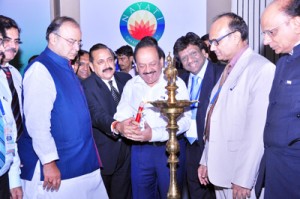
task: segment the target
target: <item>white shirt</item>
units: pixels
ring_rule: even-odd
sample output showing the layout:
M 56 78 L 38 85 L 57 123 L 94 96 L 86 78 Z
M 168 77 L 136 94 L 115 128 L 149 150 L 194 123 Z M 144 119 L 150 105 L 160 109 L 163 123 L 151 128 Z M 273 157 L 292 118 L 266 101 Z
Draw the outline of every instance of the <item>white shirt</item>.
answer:
M 33 198 L 32 196 L 38 195 L 43 198 L 62 198 L 68 195 L 68 196 L 76 195 L 81 198 L 88 197 L 87 195 L 83 195 L 82 193 L 88 193 L 93 199 L 97 195 L 106 199 L 107 194 L 100 174 L 96 179 L 94 174 L 99 172 L 99 170 L 74 178 L 62 180 L 60 188 L 58 192 L 54 192 L 42 190 L 42 183 L 40 180 L 39 160 L 43 164 L 59 159 L 59 158 L 55 142 L 50 131 L 51 129 L 51 113 L 55 99 L 57 94 L 54 81 L 49 72 L 44 65 L 39 62 L 34 62 L 26 72 L 23 80 L 24 108 L 24 114 L 26 118 L 26 125 L 29 135 L 32 137 L 33 147 L 39 159 L 37 166 L 34 172 L 34 176 L 39 176 L 31 181 L 22 180 L 24 187 L 24 198 Z M 70 190 L 73 189 L 72 194 L 70 195 Z M 63 185 L 68 185 L 67 187 Z
M 8 67 L 11 73 L 13 80 L 15 89 L 16 89 L 18 95 L 20 108 L 21 114 L 23 117 L 22 104 L 22 77 L 19 71 L 13 66 L 7 63 L 4 67 Z M 0 76 L 2 80 L 3 77 L 6 81 L 7 83 L 6 75 L 2 69 L 0 72 Z M 4 85 L 5 87 L 6 85 L 10 92 L 9 85 L 7 84 Z
M 112 81 L 112 84 L 115 89 L 119 92 L 118 87 L 116 83 L 116 81 L 113 75 L 111 79 L 112 80 L 106 80 L 101 78 L 101 79 L 107 86 L 110 91 L 111 91 L 111 87 L 109 83 L 109 81 Z
M 167 80 L 163 77 L 163 71 L 158 82 L 151 87 L 146 84 L 142 78 L 138 75 L 134 77 L 127 82 L 125 86 L 118 106 L 117 111 L 113 118 L 118 121 L 122 121 L 131 117 L 135 117 L 137 113 L 139 105 L 143 101 L 168 100 L 167 90 L 165 88 L 167 84 Z M 167 118 L 161 114 L 160 110 L 149 103 L 145 104 L 142 119 L 141 121 L 147 122 L 152 129 L 152 137 L 150 142 L 162 141 L 161 142 L 165 141 L 169 139 L 169 135 L 166 129 L 167 123 Z M 178 122 L 179 129 L 176 135 L 183 133 L 189 128 L 191 119 L 191 113 L 188 106 L 185 112 L 179 117 Z M 176 83 L 178 87 L 176 97 L 177 100 L 189 100 L 189 95 L 185 83 L 181 79 L 177 78 Z
M 133 77 L 137 75 L 137 72 L 135 67 L 133 67 L 133 69 L 132 67 L 128 73 L 129 74 Z
M 26 125 L 28 133 L 32 137 L 33 147 L 42 164 L 48 163 L 54 160 L 59 159 L 56 146 L 53 138 L 50 132 L 51 128 L 51 113 L 56 96 L 56 90 L 54 82 L 50 74 L 43 64 L 39 62 L 35 62 L 26 72 L 23 80 L 24 108 L 24 115 L 26 119 Z
M 12 97 L 11 92 L 9 88 L 5 73 L 1 69 L 0 74 L 0 99 L 4 108 L 5 116 L 7 123 L 11 124 L 11 126 L 10 126 L 12 130 L 13 140 L 16 141 L 17 133 L 16 125 L 12 111 L 11 106 Z M 20 177 L 20 159 L 19 159 L 17 146 L 16 144 L 14 148 L 15 150 L 15 157 L 14 155 L 10 153 L 6 155 L 5 163 L 1 170 L 0 171 L 0 176 L 1 176 L 9 170 L 9 183 L 10 189 L 14 188 L 19 187 L 21 186 Z M 21 88 L 21 76 L 19 72 L 14 67 L 10 66 L 9 66 L 17 92 L 20 94 Z
M 192 81 L 193 76 L 197 76 L 199 77 L 198 81 L 199 82 L 202 88 L 202 81 L 204 77 L 207 68 L 208 62 L 207 60 L 206 60 L 200 71 L 199 70 L 198 74 L 194 75 L 191 73 L 190 72 L 188 84 L 188 89 L 189 93 L 191 93 Z M 191 122 L 191 124 L 189 130 L 185 133 L 186 137 L 192 137 L 194 138 L 201 139 L 203 138 L 198 138 L 197 129 L 196 119 L 192 119 Z M 201 95 L 201 90 L 200 93 Z

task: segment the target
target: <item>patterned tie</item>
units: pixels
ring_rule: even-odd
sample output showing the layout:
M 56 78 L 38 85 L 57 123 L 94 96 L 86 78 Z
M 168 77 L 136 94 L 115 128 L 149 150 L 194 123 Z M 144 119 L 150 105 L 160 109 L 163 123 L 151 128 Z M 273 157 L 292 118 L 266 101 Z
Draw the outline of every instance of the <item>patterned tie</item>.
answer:
M 0 120 L 0 169 L 2 168 L 5 163 L 5 150 L 6 152 L 5 148 L 4 133 L 4 120 L 2 115 L 1 113 Z M 2 103 L 0 100 L 1 105 L 0 103 L 1 109 L 3 109 Z
M 108 82 L 111 88 L 111 93 L 114 100 L 116 104 L 117 106 L 120 100 L 120 94 L 113 85 L 113 81 L 111 80 Z
M 210 108 L 207 114 L 207 116 L 205 128 L 204 134 L 205 136 L 204 140 L 209 140 L 210 128 L 211 114 L 212 116 L 213 110 L 217 102 L 219 95 L 220 92 L 222 87 L 226 80 L 229 74 L 229 72 L 228 72 L 231 67 L 231 65 L 229 64 L 227 64 L 222 74 L 221 80 L 220 81 L 218 90 L 214 97 L 213 97 Z
M 6 76 L 9 85 L 10 91 L 11 89 L 12 99 L 11 106 L 13 113 L 16 124 L 17 130 L 17 138 L 19 138 L 22 133 L 23 129 L 22 123 L 22 119 L 20 109 L 19 100 L 17 92 L 14 86 L 13 79 L 10 71 L 8 67 L 2 67 L 3 71 L 5 72 Z

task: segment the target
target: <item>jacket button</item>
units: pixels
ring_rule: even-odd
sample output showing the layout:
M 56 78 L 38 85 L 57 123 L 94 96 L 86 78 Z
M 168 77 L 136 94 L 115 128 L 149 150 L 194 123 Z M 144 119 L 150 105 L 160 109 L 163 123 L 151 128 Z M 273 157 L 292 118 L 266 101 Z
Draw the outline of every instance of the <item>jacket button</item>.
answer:
M 271 124 L 269 122 L 266 122 L 265 126 L 267 127 Z
M 297 116 L 297 118 L 300 118 L 300 113 L 298 113 Z

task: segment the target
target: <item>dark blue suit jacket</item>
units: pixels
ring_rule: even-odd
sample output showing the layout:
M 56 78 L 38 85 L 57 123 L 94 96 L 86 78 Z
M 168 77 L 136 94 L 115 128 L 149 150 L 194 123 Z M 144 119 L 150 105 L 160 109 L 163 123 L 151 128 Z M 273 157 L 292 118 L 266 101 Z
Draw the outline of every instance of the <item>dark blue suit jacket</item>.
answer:
M 111 131 L 111 125 L 114 120 L 113 117 L 116 111 L 116 106 L 110 91 L 107 85 L 103 82 L 101 78 L 94 73 L 92 73 L 90 77 L 83 81 L 82 83 L 86 96 L 92 120 L 94 138 L 103 164 L 102 174 L 107 175 L 111 175 L 116 167 L 119 151 L 120 153 L 121 142 L 125 143 L 127 147 L 130 147 L 126 140 L 114 135 Z M 129 74 L 121 72 L 115 72 L 114 76 L 120 93 L 121 94 L 126 83 L 131 77 Z
M 204 147 L 203 135 L 205 122 L 206 113 L 208 105 L 209 105 L 210 95 L 213 88 L 217 82 L 224 69 L 224 65 L 217 64 L 212 62 L 208 61 L 208 65 L 205 73 L 202 85 L 201 92 L 199 97 L 199 101 L 197 113 L 196 118 L 197 124 L 198 142 L 202 149 L 202 147 Z M 180 75 L 180 76 L 186 84 L 188 86 L 189 77 L 190 73 L 186 72 Z
M 300 44 L 294 48 L 292 55 L 285 55 L 281 57 L 277 64 L 275 76 L 269 98 L 269 104 L 266 123 L 264 133 L 264 140 L 265 148 L 264 155 L 261 162 L 258 179 L 256 185 L 256 193 L 258 196 L 264 183 L 265 187 L 265 199 L 288 198 L 300 198 Z

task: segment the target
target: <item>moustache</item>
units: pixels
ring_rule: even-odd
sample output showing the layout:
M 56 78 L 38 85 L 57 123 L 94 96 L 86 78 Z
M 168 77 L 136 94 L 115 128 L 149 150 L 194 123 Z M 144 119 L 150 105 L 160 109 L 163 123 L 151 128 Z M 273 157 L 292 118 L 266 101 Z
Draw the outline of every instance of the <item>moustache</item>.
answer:
M 146 75 L 155 73 L 155 71 L 152 71 L 148 72 L 144 72 L 143 75 Z
M 109 70 L 112 71 L 114 69 L 111 67 L 109 67 L 101 71 L 104 72 L 105 72 Z

